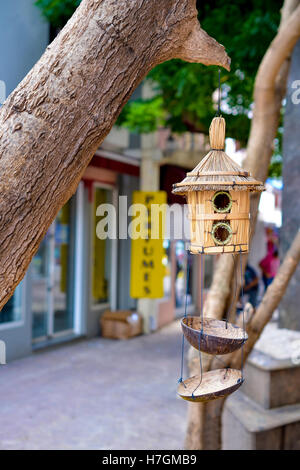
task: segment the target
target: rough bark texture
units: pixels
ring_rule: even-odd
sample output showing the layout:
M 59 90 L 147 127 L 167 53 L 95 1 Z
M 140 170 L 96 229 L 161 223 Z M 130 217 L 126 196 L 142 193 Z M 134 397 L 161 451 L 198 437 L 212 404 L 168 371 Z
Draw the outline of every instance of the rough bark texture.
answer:
M 223 47 L 201 29 L 198 21 L 194 0 L 83 0 L 76 12 L 39 61 L 9 97 L 0 111 L 0 286 L 0 308 L 4 305 L 24 275 L 29 264 L 48 228 L 59 210 L 75 191 L 85 169 L 96 150 L 110 130 L 122 108 L 136 87 L 152 67 L 161 62 L 176 57 L 188 61 L 222 65 L 228 69 L 229 59 Z
M 276 136 L 280 114 L 282 100 L 285 94 L 290 55 L 300 35 L 300 8 L 298 0 L 285 0 L 282 12 L 281 22 L 278 33 L 272 42 L 262 61 L 257 74 L 254 91 L 254 112 L 247 149 L 247 158 L 244 166 L 258 180 L 265 181 L 268 173 L 269 164 L 273 151 L 273 143 Z M 186 438 L 186 448 L 191 449 L 219 449 L 221 445 L 221 417 L 222 407 L 218 402 L 213 402 L 206 404 L 190 404 L 189 419 Z M 232 285 L 233 265 L 228 256 L 222 256 L 219 260 L 214 274 L 211 288 L 208 294 L 204 310 L 205 315 L 215 318 L 220 319 L 224 316 L 226 307 L 228 303 Z M 251 232 L 254 233 L 260 194 L 254 194 L 251 198 Z M 212 358 L 206 358 L 205 364 L 206 370 L 211 366 Z M 193 374 L 196 361 L 192 360 L 190 364 Z M 244 264 L 247 259 L 244 255 Z

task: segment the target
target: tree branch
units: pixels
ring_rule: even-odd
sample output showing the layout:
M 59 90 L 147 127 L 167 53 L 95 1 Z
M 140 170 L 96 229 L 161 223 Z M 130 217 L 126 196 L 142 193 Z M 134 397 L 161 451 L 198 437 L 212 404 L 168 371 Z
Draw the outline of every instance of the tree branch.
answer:
M 0 110 L 0 309 L 5 304 L 24 275 L 46 232 L 62 206 L 73 194 L 91 158 L 112 127 L 122 108 L 138 85 L 152 67 L 165 60 L 177 57 L 192 61 L 223 65 L 227 68 L 229 60 L 223 48 L 200 29 L 194 0 L 83 0 L 75 13 L 38 62 L 10 96 Z M 193 47 L 197 48 L 196 55 Z
M 274 90 L 275 82 L 281 66 L 293 49 L 300 36 L 300 6 L 298 6 L 288 19 L 287 17 L 285 24 L 281 26 L 276 36 L 267 51 L 259 67 L 257 74 L 255 88 L 255 94 L 259 93 L 260 89 L 268 90 L 266 89 Z M 254 94 L 254 99 L 256 98 Z
M 220 45 L 217 41 L 208 35 L 201 27 L 197 19 L 196 18 L 193 30 L 183 44 L 181 49 L 176 54 L 177 57 L 188 62 L 200 62 L 206 65 L 222 65 L 226 70 L 230 70 L 230 59 L 226 53 L 224 46 Z

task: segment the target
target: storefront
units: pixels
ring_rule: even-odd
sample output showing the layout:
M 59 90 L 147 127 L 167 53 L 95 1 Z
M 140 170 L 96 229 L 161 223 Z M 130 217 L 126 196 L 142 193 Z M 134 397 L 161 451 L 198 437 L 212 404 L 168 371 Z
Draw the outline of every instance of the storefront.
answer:
M 101 219 L 96 212 L 97 206 L 110 203 L 118 215 L 118 195 L 129 195 L 129 204 L 132 191 L 139 188 L 139 165 L 133 160 L 120 161 L 121 156 L 115 161 L 112 155 L 104 157 L 100 154 L 95 156 L 86 171 L 75 194 L 60 211 L 49 229 L 32 261 L 24 279 L 0 313 L 0 338 L 6 342 L 8 360 L 30 354 L 35 349 L 83 336 L 91 337 L 99 334 L 99 319 L 102 312 L 107 309 L 126 308 L 134 308 L 135 302 L 130 298 L 127 284 L 128 274 L 118 281 L 118 272 L 126 272 L 130 258 L 130 240 L 102 239 L 96 231 L 97 225 Z M 122 256 L 118 257 L 119 244 L 121 244 Z
M 130 267 L 132 260 L 131 251 L 132 241 L 127 235 L 129 219 L 128 212 L 134 191 L 139 190 L 139 160 L 99 150 L 93 158 L 84 175 L 75 194 L 60 211 L 48 231 L 31 263 L 25 278 L 0 313 L 0 338 L 6 342 L 8 360 L 30 354 L 34 350 L 79 337 L 92 337 L 98 335 L 100 331 L 99 321 L 101 314 L 107 309 L 138 309 L 137 299 L 130 296 Z M 182 316 L 185 309 L 186 277 L 187 263 L 189 263 L 189 282 L 187 288 L 187 312 L 193 312 L 199 305 L 197 284 L 199 277 L 199 264 L 195 256 L 188 256 L 186 250 L 186 239 L 176 237 L 171 233 L 167 233 L 163 245 L 163 296 L 157 299 L 151 332 Z M 101 219 L 106 211 L 98 212 L 97 208 L 105 208 L 108 203 L 116 215 L 115 237 L 107 238 L 101 236 Z M 178 221 L 174 219 L 173 224 L 178 225 Z M 206 265 L 210 262 L 207 256 Z
M 32 334 L 33 342 L 35 343 L 59 336 L 73 333 L 74 323 L 74 305 L 73 289 L 75 269 L 74 270 L 75 234 L 74 222 L 75 224 L 76 197 L 70 200 L 60 211 L 54 222 L 48 231 L 31 263 L 31 300 L 32 322 Z
M 185 296 L 187 292 L 187 313 L 193 312 L 196 306 L 196 289 L 197 269 L 196 260 L 188 257 L 186 249 L 186 240 L 174 240 L 164 239 L 165 256 L 163 260 L 165 267 L 164 288 L 164 298 L 159 300 L 158 305 L 158 328 L 159 328 L 184 315 L 185 307 Z M 189 274 L 188 285 L 186 285 L 186 275 L 188 262 L 189 264 Z

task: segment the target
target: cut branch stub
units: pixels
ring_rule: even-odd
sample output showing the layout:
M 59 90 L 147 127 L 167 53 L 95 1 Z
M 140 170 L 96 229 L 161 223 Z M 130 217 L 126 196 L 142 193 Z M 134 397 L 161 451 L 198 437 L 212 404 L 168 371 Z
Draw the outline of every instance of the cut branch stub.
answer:
M 192 31 L 181 47 L 177 54 L 179 58 L 188 62 L 200 62 L 206 65 L 220 65 L 227 70 L 230 70 L 230 59 L 226 53 L 224 46 L 220 45 L 217 41 L 208 35 L 201 27 L 197 19 L 194 19 L 194 27 Z

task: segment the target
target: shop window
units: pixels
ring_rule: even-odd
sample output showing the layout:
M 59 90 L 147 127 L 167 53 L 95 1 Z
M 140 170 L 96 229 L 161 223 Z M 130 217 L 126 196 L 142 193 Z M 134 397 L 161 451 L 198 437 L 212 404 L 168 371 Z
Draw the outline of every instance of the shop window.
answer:
M 31 274 L 32 284 L 31 291 L 33 335 L 34 341 L 39 341 L 64 332 L 69 332 L 73 329 L 74 317 L 73 299 L 74 297 L 74 267 L 75 249 L 74 245 L 75 235 L 74 199 L 70 199 L 60 210 L 55 220 L 49 229 L 41 243 L 38 250 L 33 259 L 31 265 Z
M 0 312 L 0 325 L 2 324 L 16 322 L 21 321 L 22 317 L 22 282 L 15 290 L 13 295 L 4 306 Z
M 99 237 L 99 224 L 96 232 L 97 225 L 105 215 L 102 217 L 97 216 L 96 213 L 97 208 L 102 204 L 107 204 L 112 203 L 112 190 L 95 186 L 94 191 L 93 218 L 93 232 L 92 255 L 92 304 L 95 305 L 109 302 L 111 282 L 111 266 L 112 244 L 112 240 L 109 238 L 103 238 Z

